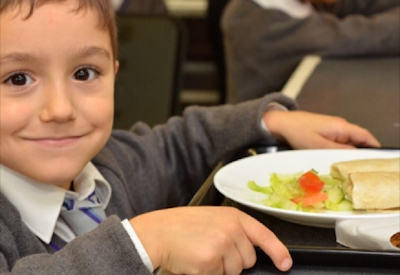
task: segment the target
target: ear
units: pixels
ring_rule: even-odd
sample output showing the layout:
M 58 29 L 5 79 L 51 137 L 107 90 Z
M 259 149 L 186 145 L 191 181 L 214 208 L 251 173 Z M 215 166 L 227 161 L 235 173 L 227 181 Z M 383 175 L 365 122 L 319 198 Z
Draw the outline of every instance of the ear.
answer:
M 117 59 L 114 64 L 114 72 L 115 76 L 116 76 L 119 69 L 119 62 Z

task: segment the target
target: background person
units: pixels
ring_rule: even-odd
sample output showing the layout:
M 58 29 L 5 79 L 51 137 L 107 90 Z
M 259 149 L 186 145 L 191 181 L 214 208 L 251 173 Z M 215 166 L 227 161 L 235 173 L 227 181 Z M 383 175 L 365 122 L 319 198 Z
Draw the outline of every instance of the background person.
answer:
M 299 63 L 307 55 L 318 55 L 324 57 L 352 57 L 371 56 L 400 55 L 399 35 L 400 31 L 400 1 L 396 0 L 303 0 L 231 0 L 227 5 L 222 20 L 227 70 L 227 102 L 238 102 L 259 97 L 271 92 L 280 91 Z
M 129 14 L 142 15 L 146 14 L 159 15 L 164 15 L 168 14 L 168 10 L 163 0 L 112 0 L 112 4 L 115 11 L 119 14 Z

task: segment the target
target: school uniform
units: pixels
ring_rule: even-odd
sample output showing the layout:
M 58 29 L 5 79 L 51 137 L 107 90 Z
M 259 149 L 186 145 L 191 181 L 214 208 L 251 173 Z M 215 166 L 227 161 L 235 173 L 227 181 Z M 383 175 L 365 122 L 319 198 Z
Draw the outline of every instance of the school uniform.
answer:
M 143 259 L 143 248 L 134 241 L 126 226 L 127 220 L 146 212 L 170 207 L 186 205 L 218 162 L 231 155 L 239 149 L 259 145 L 272 145 L 278 142 L 261 125 L 263 113 L 270 108 L 274 108 L 276 103 L 290 110 L 298 108 L 292 100 L 276 93 L 257 100 L 242 103 L 236 106 L 227 105 L 218 107 L 189 107 L 182 117 L 171 118 L 167 124 L 157 126 L 153 129 L 143 123 L 136 123 L 131 131 L 115 130 L 106 145 L 74 181 L 77 186 L 77 194 L 51 186 L 33 182 L 26 184 L 30 180 L 6 168 L 0 176 L 0 274 L 45 274 L 152 274 Z M 99 199 L 104 206 L 107 217 L 97 228 L 81 236 L 75 236 L 57 220 L 64 196 L 85 197 L 95 189 Z M 24 200 L 15 196 L 20 194 L 31 204 L 23 210 Z

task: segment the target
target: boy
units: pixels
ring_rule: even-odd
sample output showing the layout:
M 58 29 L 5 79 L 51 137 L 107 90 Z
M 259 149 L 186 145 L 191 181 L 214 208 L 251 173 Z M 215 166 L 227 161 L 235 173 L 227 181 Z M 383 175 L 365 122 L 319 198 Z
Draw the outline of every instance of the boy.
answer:
M 351 149 L 353 145 L 379 146 L 378 142 L 368 131 L 338 118 L 293 111 L 282 111 L 283 106 L 290 110 L 295 109 L 295 103 L 277 93 L 262 99 L 233 106 L 206 108 L 194 107 L 187 110 L 182 118 L 173 118 L 165 125 L 152 129 L 139 123 L 131 131 L 111 131 L 113 115 L 113 82 L 117 71 L 115 25 L 112 9 L 108 0 L 34 1 L 0 0 L 0 80 L 0 159 L 1 163 L 0 206 L 0 273 L 25 274 L 148 274 L 160 266 L 177 274 L 238 274 L 255 263 L 254 245 L 260 246 L 272 259 L 278 269 L 285 271 L 293 265 L 288 251 L 275 235 L 253 218 L 235 209 L 220 207 L 171 207 L 185 205 L 218 161 L 238 148 L 271 143 L 277 140 L 287 141 L 294 148 L 326 147 Z M 86 221 L 74 224 L 74 214 L 83 213 L 78 218 Z M 83 228 L 95 222 L 102 222 L 90 229 Z

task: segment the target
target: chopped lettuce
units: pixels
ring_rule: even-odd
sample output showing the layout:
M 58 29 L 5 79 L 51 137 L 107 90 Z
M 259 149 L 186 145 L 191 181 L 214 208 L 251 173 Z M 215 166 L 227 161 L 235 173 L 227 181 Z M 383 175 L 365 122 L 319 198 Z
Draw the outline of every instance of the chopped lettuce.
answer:
M 270 177 L 270 186 L 260 186 L 254 181 L 248 181 L 248 188 L 254 191 L 262 193 L 267 195 L 266 199 L 262 200 L 261 203 L 267 206 L 283 209 L 292 210 L 312 212 L 318 212 L 322 210 L 345 211 L 349 211 L 353 209 L 351 202 L 346 200 L 341 181 L 334 179 L 328 175 L 318 175 L 320 179 L 324 182 L 322 192 L 326 193 L 328 197 L 326 201 L 314 204 L 315 205 L 304 207 L 302 203 L 296 204 L 291 200 L 295 198 L 304 197 L 305 193 L 298 183 L 298 179 L 302 176 L 304 172 L 300 172 L 291 174 L 282 174 L 272 173 Z

